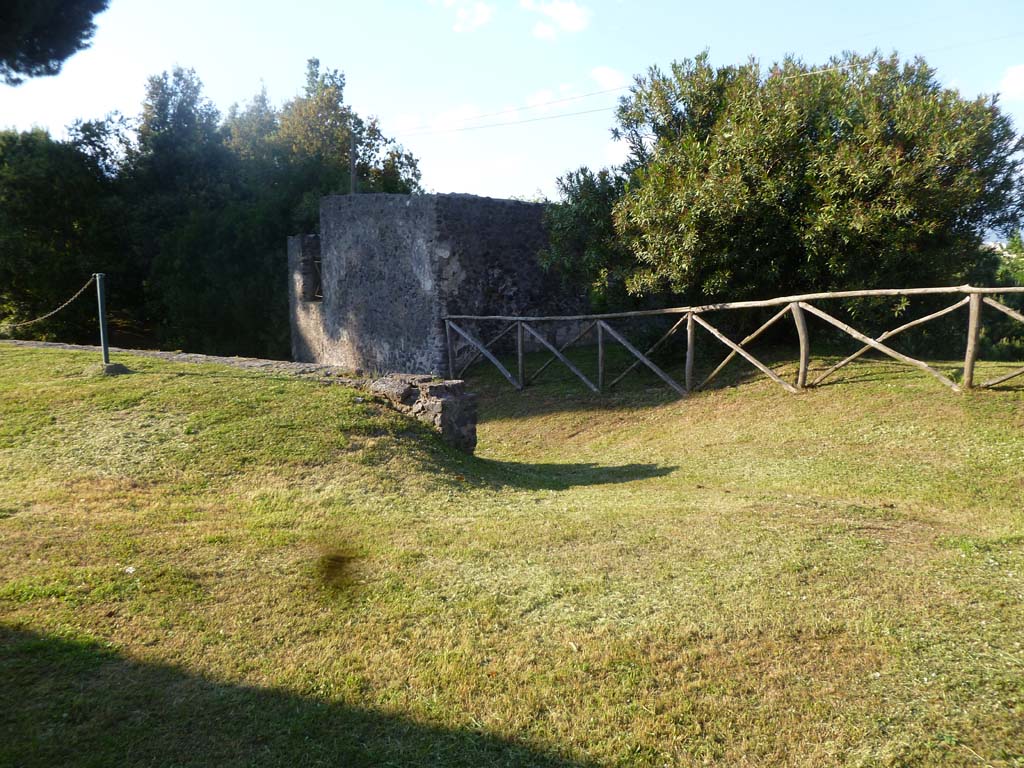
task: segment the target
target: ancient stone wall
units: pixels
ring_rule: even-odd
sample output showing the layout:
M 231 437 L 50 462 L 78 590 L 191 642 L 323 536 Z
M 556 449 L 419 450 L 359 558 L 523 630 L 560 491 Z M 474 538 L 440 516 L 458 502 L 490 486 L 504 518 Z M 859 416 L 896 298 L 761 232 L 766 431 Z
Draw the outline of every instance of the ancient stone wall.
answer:
M 375 372 L 441 373 L 444 348 L 434 331 L 440 322 L 437 278 L 436 205 L 431 196 L 389 195 L 326 196 L 321 202 L 321 249 L 322 253 L 324 353 L 317 361 Z
M 296 360 L 329 364 L 373 373 L 396 372 L 447 374 L 447 352 L 443 316 L 449 314 L 561 314 L 584 311 L 584 298 L 579 291 L 572 292 L 538 266 L 537 255 L 546 242 L 543 218 L 544 205 L 463 195 L 383 195 L 328 196 L 321 201 L 320 265 L 323 298 L 310 300 L 301 261 L 303 241 L 289 244 L 292 312 L 293 354 Z M 484 336 L 490 329 L 478 329 Z
M 315 295 L 319 282 L 320 242 L 318 235 L 301 235 L 288 238 L 287 246 L 289 274 L 289 297 L 291 324 L 291 348 L 293 360 L 309 362 L 320 360 L 325 356 L 322 303 Z
M 549 242 L 543 222 L 545 206 L 541 204 L 478 197 L 467 195 L 442 195 L 437 197 L 438 217 L 438 240 L 447 246 L 441 274 L 445 314 L 477 315 L 565 314 L 581 310 L 579 297 L 563 289 L 557 277 L 543 271 L 538 264 L 537 254 Z

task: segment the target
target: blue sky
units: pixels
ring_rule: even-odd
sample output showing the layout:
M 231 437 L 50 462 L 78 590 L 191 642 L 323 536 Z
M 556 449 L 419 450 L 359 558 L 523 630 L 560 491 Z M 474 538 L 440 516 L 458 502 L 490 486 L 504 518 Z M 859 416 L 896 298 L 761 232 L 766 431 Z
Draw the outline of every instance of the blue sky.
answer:
M 208 96 L 222 110 L 249 99 L 264 84 L 273 102 L 281 104 L 301 91 L 306 60 L 312 56 L 347 75 L 347 98 L 363 116 L 378 115 L 385 133 L 396 137 L 420 159 L 424 185 L 430 191 L 521 197 L 554 196 L 556 176 L 581 165 L 602 166 L 622 157 L 609 135 L 618 91 L 594 94 L 627 85 L 634 74 L 709 49 L 714 64 L 740 63 L 752 55 L 766 65 L 790 52 L 814 64 L 844 50 L 898 52 L 905 57 L 923 54 L 944 83 L 969 96 L 1000 92 L 1003 107 L 1024 130 L 1024 1 L 1008 0 L 970 2 L 889 0 L 885 2 L 682 2 L 627 0 L 381 0 L 377 2 L 222 0 L 114 0 L 100 17 L 92 47 L 70 59 L 58 77 L 32 80 L 19 87 L 0 86 L 0 126 L 24 129 L 39 124 L 58 136 L 75 118 L 95 118 L 115 109 L 132 116 L 139 112 L 146 78 L 179 64 L 197 70 Z M 469 130 L 460 129 L 498 123 L 516 124 Z

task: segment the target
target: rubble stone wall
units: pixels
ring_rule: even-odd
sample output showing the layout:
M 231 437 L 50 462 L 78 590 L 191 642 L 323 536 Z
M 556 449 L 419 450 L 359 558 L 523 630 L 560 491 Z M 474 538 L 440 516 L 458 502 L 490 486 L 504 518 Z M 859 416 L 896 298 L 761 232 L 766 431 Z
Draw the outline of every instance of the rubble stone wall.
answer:
M 443 317 L 447 314 L 560 314 L 584 312 L 585 300 L 582 292 L 567 289 L 558 278 L 541 269 L 536 256 L 546 243 L 542 204 L 459 195 L 367 195 L 325 197 L 321 203 L 320 261 L 323 281 L 323 300 L 312 302 L 304 297 L 300 245 L 289 241 L 290 292 L 294 360 L 343 366 L 352 371 L 379 373 L 413 371 L 437 376 L 448 374 L 447 348 Z M 491 332 L 489 326 L 471 329 L 486 338 Z M 466 356 L 465 344 L 458 341 L 457 348 Z

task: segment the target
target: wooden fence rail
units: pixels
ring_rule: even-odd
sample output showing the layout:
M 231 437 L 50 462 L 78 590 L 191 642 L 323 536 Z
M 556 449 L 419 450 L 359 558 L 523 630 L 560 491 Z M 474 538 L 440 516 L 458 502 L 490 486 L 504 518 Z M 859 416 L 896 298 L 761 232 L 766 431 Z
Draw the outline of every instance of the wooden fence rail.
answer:
M 617 313 L 557 316 L 487 316 L 451 315 L 444 317 L 450 376 L 461 377 L 468 367 L 484 357 L 519 391 L 557 360 L 594 392 L 608 391 L 639 366 L 645 366 L 681 396 L 705 387 L 738 355 L 785 389 L 794 393 L 816 385 L 872 349 L 927 373 L 957 393 L 964 389 L 992 387 L 1024 374 L 1024 367 L 975 386 L 974 379 L 982 322 L 982 307 L 988 306 L 1024 324 L 1024 315 L 994 299 L 995 295 L 1024 293 L 1024 287 L 991 288 L 966 285 L 954 287 L 864 290 L 817 293 L 761 300 Z M 836 299 L 936 295 L 944 294 L 963 296 L 952 305 L 909 322 L 872 338 L 810 303 Z M 884 343 L 895 335 L 947 315 L 964 306 L 968 306 L 968 333 L 961 384 L 925 363 L 895 350 Z M 793 318 L 799 342 L 799 362 L 795 381 L 791 384 L 750 352 L 746 347 L 788 314 Z M 864 346 L 808 382 L 810 359 L 810 335 L 807 324 L 807 313 L 814 316 L 861 342 Z M 703 317 L 710 312 L 781 306 L 773 317 L 737 343 Z M 618 320 L 678 314 L 676 322 L 644 353 L 609 323 Z M 730 350 L 727 355 L 700 384 L 694 385 L 695 336 L 700 327 Z M 684 381 L 682 385 L 649 358 L 684 325 L 687 339 Z M 596 331 L 597 361 L 597 382 L 592 382 L 565 354 L 565 350 L 592 331 Z M 623 346 L 636 359 L 606 386 L 605 353 L 606 338 Z M 560 346 L 549 339 L 536 325 L 561 322 L 583 323 L 583 328 Z M 493 346 L 515 329 L 516 375 L 512 374 L 493 353 Z M 526 374 L 525 352 L 527 335 L 553 355 L 530 375 Z M 463 326 L 464 322 L 501 322 L 506 326 L 486 344 Z M 471 352 L 468 362 L 457 368 L 456 337 L 460 337 Z

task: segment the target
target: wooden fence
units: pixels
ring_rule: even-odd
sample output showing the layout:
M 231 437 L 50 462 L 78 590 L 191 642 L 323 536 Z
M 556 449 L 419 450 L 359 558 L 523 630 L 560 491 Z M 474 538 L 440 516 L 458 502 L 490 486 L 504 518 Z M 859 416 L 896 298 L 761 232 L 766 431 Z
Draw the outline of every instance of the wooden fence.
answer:
M 460 378 L 467 368 L 482 357 L 491 362 L 515 388 L 521 390 L 555 361 L 562 363 L 594 393 L 609 390 L 640 365 L 644 365 L 681 396 L 705 387 L 738 355 L 791 393 L 816 385 L 872 349 L 926 372 L 956 392 L 976 387 L 992 387 L 1024 374 L 1024 367 L 977 385 L 974 380 L 984 304 L 1024 324 L 1024 315 L 994 299 L 997 294 L 1024 293 L 1024 287 L 990 288 L 966 285 L 953 287 L 867 290 L 816 293 L 762 300 L 604 314 L 530 317 L 453 315 L 445 316 L 449 370 L 451 378 Z M 943 294 L 962 296 L 953 304 L 872 338 L 810 303 L 818 301 L 855 298 L 937 295 Z M 968 307 L 968 332 L 961 385 L 923 361 L 901 353 L 882 343 L 902 332 L 949 314 L 964 306 Z M 799 340 L 799 364 L 795 382 L 786 381 L 745 348 L 786 315 L 792 315 Z M 810 353 L 807 313 L 817 317 L 861 342 L 862 348 L 808 381 Z M 769 320 L 739 342 L 731 340 L 704 317 L 714 311 L 781 307 Z M 679 316 L 666 333 L 643 353 L 610 324 L 617 320 L 659 316 Z M 685 325 L 687 340 L 684 381 L 680 384 L 649 357 Z M 699 383 L 694 380 L 695 333 L 700 327 L 730 350 L 724 359 Z M 597 382 L 591 380 L 565 356 L 566 349 L 596 329 Z M 624 347 L 636 360 L 606 385 L 605 345 L 607 337 Z M 569 340 L 557 346 L 535 327 L 538 323 L 579 323 L 582 329 Z M 496 343 L 514 331 L 517 375 L 513 375 L 491 351 Z M 528 376 L 523 358 L 528 337 L 553 355 L 542 365 Z M 465 327 L 469 322 L 498 321 L 506 326 L 485 344 Z M 471 350 L 470 360 L 458 367 L 455 341 L 458 336 Z

